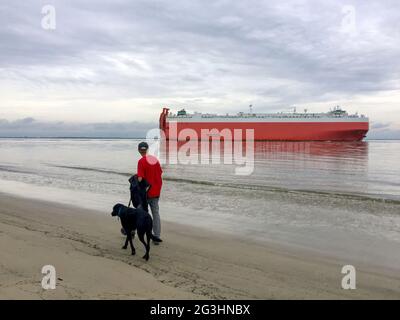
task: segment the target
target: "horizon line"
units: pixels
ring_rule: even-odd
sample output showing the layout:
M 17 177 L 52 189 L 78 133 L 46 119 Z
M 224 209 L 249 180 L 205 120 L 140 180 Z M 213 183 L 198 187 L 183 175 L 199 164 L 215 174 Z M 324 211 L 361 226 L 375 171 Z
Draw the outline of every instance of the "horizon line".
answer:
M 102 140 L 100 139 L 106 140 L 117 139 L 122 140 L 122 139 L 126 140 L 131 139 L 146 139 L 146 137 L 101 137 L 79 136 L 26 136 L 0 136 L 0 139 L 97 139 Z M 366 138 L 366 139 L 359 142 L 366 141 L 380 140 L 382 141 L 386 140 L 399 141 L 400 139 L 400 138 Z M 267 140 L 265 141 L 286 142 L 297 142 L 295 141 L 289 141 L 271 140 Z M 299 142 L 314 142 L 312 141 L 296 141 Z M 323 141 L 313 141 L 316 142 L 325 142 Z M 336 142 L 341 142 L 341 141 L 333 141 Z M 343 141 L 342 142 L 346 142 L 347 141 Z

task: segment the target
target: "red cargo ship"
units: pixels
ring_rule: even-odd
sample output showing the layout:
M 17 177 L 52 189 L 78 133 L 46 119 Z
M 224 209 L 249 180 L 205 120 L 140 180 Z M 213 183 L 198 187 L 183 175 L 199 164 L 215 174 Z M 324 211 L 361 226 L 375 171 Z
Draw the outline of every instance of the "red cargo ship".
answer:
M 306 109 L 303 113 L 293 112 L 289 113 L 257 114 L 252 112 L 246 113 L 241 112 L 236 115 L 225 115 L 194 113 L 189 115 L 184 109 L 175 114 L 170 114 L 168 108 L 164 108 L 160 116 L 160 128 L 164 133 L 167 140 L 185 140 L 196 138 L 201 139 L 221 136 L 221 138 L 227 139 L 226 133 L 232 132 L 232 139 L 237 140 L 246 140 L 246 130 L 253 129 L 254 131 L 253 139 L 257 141 L 275 140 L 276 141 L 360 141 L 365 137 L 369 129 L 369 119 L 363 115 L 354 114 L 350 115 L 339 107 L 336 107 L 332 110 L 325 113 L 307 113 Z M 240 135 L 233 134 L 233 131 L 241 131 Z

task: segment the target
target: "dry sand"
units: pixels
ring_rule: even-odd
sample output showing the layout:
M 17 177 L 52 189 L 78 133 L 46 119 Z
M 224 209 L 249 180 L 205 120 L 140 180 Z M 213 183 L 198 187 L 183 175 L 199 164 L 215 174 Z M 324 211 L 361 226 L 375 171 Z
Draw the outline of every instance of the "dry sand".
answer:
M 163 237 L 165 241 L 159 246 L 152 246 L 149 261 L 144 261 L 141 257 L 144 252 L 143 246 L 135 239 L 136 256 L 131 256 L 128 251 L 120 249 L 124 240 L 119 233 L 120 223 L 107 212 L 97 212 L 76 207 L 0 194 L 0 299 L 205 299 L 360 299 L 400 299 L 400 275 L 386 270 L 372 270 L 365 266 L 357 266 L 357 290 L 341 290 L 342 261 L 271 244 L 258 243 L 232 236 L 167 222 L 163 222 Z M 41 267 L 48 264 L 54 265 L 57 272 L 57 286 L 55 290 L 44 290 L 41 286 Z

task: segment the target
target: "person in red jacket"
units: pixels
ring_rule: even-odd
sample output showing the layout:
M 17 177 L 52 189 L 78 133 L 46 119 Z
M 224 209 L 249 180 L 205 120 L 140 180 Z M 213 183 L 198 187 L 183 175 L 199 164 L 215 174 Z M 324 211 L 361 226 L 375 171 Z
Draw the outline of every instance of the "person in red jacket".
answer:
M 147 155 L 149 146 L 146 142 L 141 142 L 138 146 L 138 150 L 142 157 L 138 162 L 137 169 L 137 173 L 139 182 L 145 179 L 151 186 L 147 193 L 148 203 L 150 207 L 153 220 L 153 232 L 154 236 L 153 241 L 154 244 L 158 244 L 162 241 L 160 237 L 161 231 L 161 224 L 159 212 L 159 198 L 161 193 L 162 185 L 162 172 L 161 166 L 158 160 L 155 156 Z

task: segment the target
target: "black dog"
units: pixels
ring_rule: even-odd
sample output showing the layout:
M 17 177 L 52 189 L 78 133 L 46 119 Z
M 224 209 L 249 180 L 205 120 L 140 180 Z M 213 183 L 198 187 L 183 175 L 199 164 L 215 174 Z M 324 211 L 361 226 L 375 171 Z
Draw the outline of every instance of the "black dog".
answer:
M 119 217 L 123 228 L 126 232 L 126 240 L 123 249 L 127 248 L 129 242 L 131 247 L 132 255 L 135 255 L 135 249 L 133 245 L 132 236 L 132 231 L 137 230 L 138 236 L 140 241 L 144 244 L 146 250 L 146 254 L 142 257 L 147 260 L 149 259 L 150 243 L 150 239 L 154 239 L 154 236 L 152 234 L 152 230 L 153 224 L 151 216 L 147 212 L 140 208 L 136 209 L 127 207 L 122 204 L 116 204 L 113 208 L 111 215 Z M 145 241 L 144 235 L 146 235 L 147 244 Z
M 144 179 L 142 179 L 139 183 L 137 174 L 136 174 L 129 178 L 130 188 L 130 194 L 131 196 L 130 201 L 135 209 L 140 207 L 147 212 L 148 212 L 148 208 L 147 193 L 151 187 L 151 185 Z

